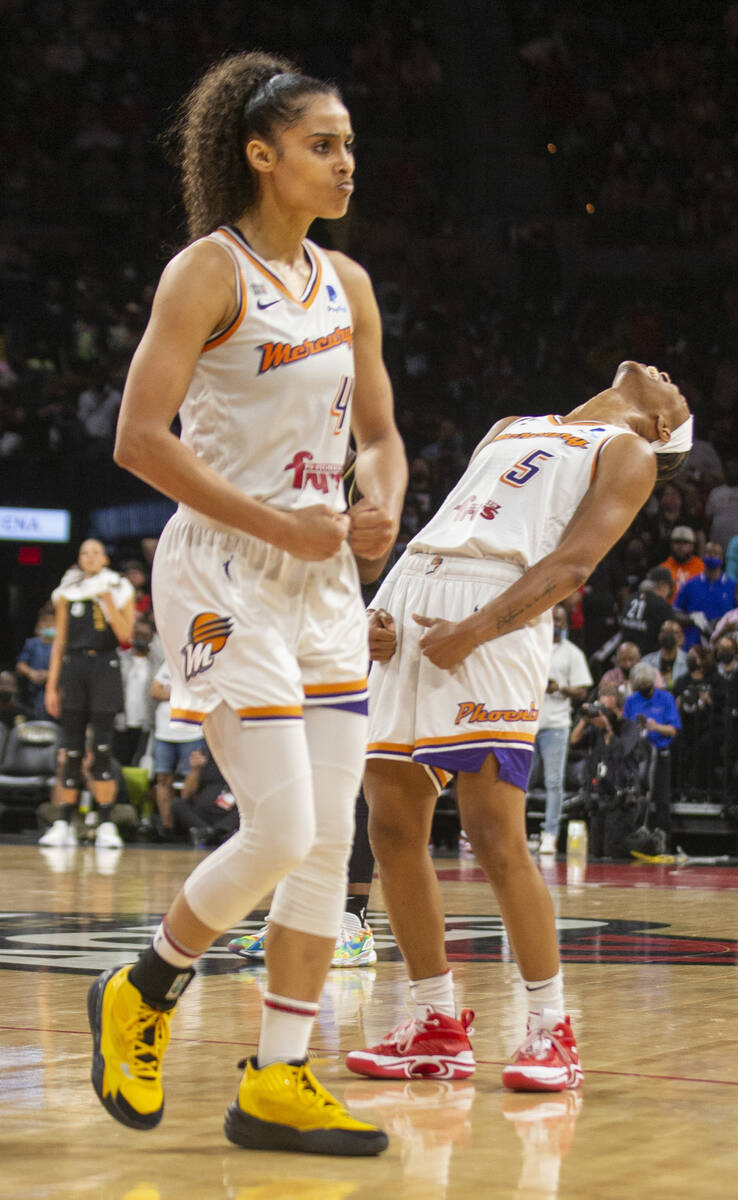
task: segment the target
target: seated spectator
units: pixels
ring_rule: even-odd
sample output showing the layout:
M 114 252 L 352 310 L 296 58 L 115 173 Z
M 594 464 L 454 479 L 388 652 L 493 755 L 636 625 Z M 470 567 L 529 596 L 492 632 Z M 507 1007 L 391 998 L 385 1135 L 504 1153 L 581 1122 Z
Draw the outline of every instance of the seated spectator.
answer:
M 737 606 L 725 613 L 716 624 L 711 637 L 711 645 L 714 647 L 719 639 L 725 634 L 734 634 L 738 633 L 738 584 L 735 591 L 735 601 Z
M 719 619 L 735 606 L 735 583 L 726 576 L 723 569 L 723 552 L 720 544 L 711 541 L 706 547 L 704 559 L 705 570 L 684 584 L 678 592 L 674 608 L 690 617 L 685 632 L 685 650 L 709 638 Z
M 600 685 L 614 685 L 622 689 L 624 695 L 630 694 L 631 689 L 629 679 L 631 671 L 641 659 L 641 653 L 637 645 L 628 641 L 620 643 L 615 653 L 615 665 L 604 674 L 600 681 Z
M 166 841 L 176 839 L 173 813 L 174 783 L 175 777 L 184 777 L 190 770 L 190 756 L 194 750 L 205 752 L 206 744 L 201 735 L 193 738 L 191 728 L 180 723 L 170 721 L 171 676 L 165 661 L 157 672 L 151 685 L 151 697 L 158 702 L 155 714 L 154 737 L 154 768 L 156 775 L 156 801 L 159 821 L 156 832 Z
M 685 638 L 684 632 L 679 622 L 668 620 L 663 624 L 659 633 L 659 650 L 652 652 L 644 657 L 642 661 L 650 664 L 658 671 L 663 682 L 656 684 L 673 692 L 675 682 L 679 677 L 687 672 L 686 652 L 682 649 Z
M 43 607 L 39 612 L 34 635 L 26 640 L 16 662 L 16 673 L 20 678 L 21 703 L 28 718 L 32 720 L 52 720 L 51 716 L 46 709 L 44 696 L 52 645 L 56 630 L 56 615 L 52 604 Z
M 23 722 L 26 718 L 24 711 L 19 702 L 18 685 L 15 675 L 10 670 L 2 670 L 0 674 L 0 726 L 4 726 L 8 731 L 18 724 Z
M 702 753 L 709 747 L 698 747 L 698 756 L 702 761 L 706 756 L 713 765 L 712 785 L 723 793 L 726 800 L 729 790 L 733 785 L 738 747 L 738 642 L 733 635 L 722 635 L 715 647 L 716 670 L 712 680 L 713 713 L 709 754 Z
M 671 540 L 671 554 L 659 565 L 666 568 L 670 571 L 673 581 L 673 588 L 668 600 L 673 605 L 678 591 L 683 584 L 704 570 L 703 560 L 695 552 L 695 533 L 689 526 L 678 526 L 672 531 Z
M 193 750 L 189 757 L 189 771 L 184 780 L 180 796 L 174 798 L 172 806 L 174 826 L 196 845 L 215 846 L 224 841 L 236 831 L 239 823 L 239 812 L 228 785 L 207 749 Z
M 652 758 L 649 776 L 651 805 L 654 811 L 657 827 L 664 831 L 668 848 L 671 838 L 671 745 L 681 727 L 679 711 L 671 694 L 664 689 L 656 687 L 656 669 L 650 665 L 642 662 L 636 665 L 631 672 L 632 693 L 626 698 L 623 713 L 624 717 L 637 722 L 652 748 Z
M 665 621 L 675 619 L 675 613 L 667 600 L 673 588 L 671 572 L 666 567 L 658 566 L 652 568 L 633 594 L 627 599 L 619 622 L 623 636 L 637 646 L 642 656 L 658 648 L 658 635 Z

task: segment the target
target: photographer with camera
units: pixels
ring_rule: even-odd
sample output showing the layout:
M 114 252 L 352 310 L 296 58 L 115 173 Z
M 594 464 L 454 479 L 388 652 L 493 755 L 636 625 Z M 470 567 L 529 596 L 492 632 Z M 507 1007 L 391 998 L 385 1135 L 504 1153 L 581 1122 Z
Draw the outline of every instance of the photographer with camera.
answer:
M 637 723 L 623 716 L 624 692 L 616 684 L 601 682 L 598 688 L 598 701 L 581 705 L 571 736 L 571 746 L 579 745 L 585 750 L 587 771 L 584 792 L 588 814 L 590 855 L 594 858 L 627 858 L 628 849 L 627 840 L 636 826 L 640 808 L 639 768 L 644 759 L 644 748 Z
M 637 722 L 643 739 L 649 741 L 651 748 L 651 762 L 649 770 L 649 795 L 657 827 L 664 831 L 668 850 L 671 831 L 671 744 L 681 726 L 681 719 L 674 699 L 670 692 L 656 686 L 657 673 L 654 667 L 641 661 L 632 671 L 630 679 L 633 689 L 624 704 L 624 716 Z

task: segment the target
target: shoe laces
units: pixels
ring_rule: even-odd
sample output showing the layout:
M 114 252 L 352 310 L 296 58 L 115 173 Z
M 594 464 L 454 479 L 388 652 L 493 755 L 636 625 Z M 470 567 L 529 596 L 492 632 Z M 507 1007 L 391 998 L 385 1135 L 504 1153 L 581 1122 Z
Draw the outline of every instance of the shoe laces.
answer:
M 542 1026 L 530 1030 L 520 1047 L 518 1052 L 520 1056 L 529 1054 L 536 1058 L 545 1058 L 552 1048 L 558 1053 L 565 1065 L 569 1066 L 573 1065 L 573 1060 L 568 1048 L 559 1036 L 554 1031 Z
M 340 1103 L 319 1082 L 312 1073 L 306 1063 L 299 1065 L 292 1063 L 287 1063 L 289 1067 L 295 1071 L 295 1080 L 298 1093 L 301 1097 L 316 1106 L 329 1110 L 342 1113 L 345 1111 Z M 239 1069 L 244 1069 L 250 1060 L 244 1059 L 238 1062 Z
M 133 1044 L 132 1054 L 129 1063 L 132 1073 L 136 1079 L 143 1081 L 153 1081 L 157 1079 L 160 1069 L 161 1060 L 168 1041 L 170 1016 L 168 1011 L 155 1009 L 142 1004 L 139 1010 L 124 1027 L 123 1032 L 126 1042 Z

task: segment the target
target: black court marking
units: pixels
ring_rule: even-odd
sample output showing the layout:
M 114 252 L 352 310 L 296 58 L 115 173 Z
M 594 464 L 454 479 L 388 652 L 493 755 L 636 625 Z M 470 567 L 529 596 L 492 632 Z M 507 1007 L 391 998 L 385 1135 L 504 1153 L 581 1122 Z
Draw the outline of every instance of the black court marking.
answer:
M 0 912 L 0 969 L 95 975 L 108 968 L 131 962 L 149 944 L 161 915 L 120 914 L 107 918 L 90 916 L 86 913 Z M 692 937 L 668 934 L 669 924 L 641 921 L 562 918 L 557 921 L 561 958 L 565 962 L 738 966 L 738 941 L 732 939 Z M 499 915 L 467 914 L 446 917 L 446 949 L 450 962 L 510 962 L 513 958 Z M 250 968 L 247 960 L 237 958 L 226 949 L 229 938 L 261 928 L 265 914 L 260 910 L 217 942 L 198 964 L 198 973 L 205 975 L 226 974 Z M 384 913 L 371 913 L 369 918 L 374 934 L 379 962 L 399 961 L 401 957 Z

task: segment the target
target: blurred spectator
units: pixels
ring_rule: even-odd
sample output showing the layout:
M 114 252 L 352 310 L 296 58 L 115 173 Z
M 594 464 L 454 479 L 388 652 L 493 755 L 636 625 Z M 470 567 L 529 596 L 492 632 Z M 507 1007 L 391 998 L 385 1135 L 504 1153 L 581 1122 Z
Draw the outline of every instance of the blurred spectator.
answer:
M 641 660 L 641 653 L 638 646 L 634 642 L 624 641 L 618 646 L 615 655 L 615 665 L 604 674 L 600 681 L 600 685 L 614 685 L 622 689 L 624 694 L 629 694 L 631 690 L 630 677 L 632 670 Z
M 565 605 L 557 605 L 553 612 L 553 644 L 546 692 L 542 701 L 530 772 L 531 777 L 542 766 L 546 800 L 546 805 L 538 853 L 546 855 L 556 853 L 562 804 L 573 701 L 576 705 L 584 699 L 593 682 L 585 657 L 581 650 L 568 640 L 568 617 Z
M 738 634 L 738 607 L 734 607 L 724 614 L 716 624 L 711 637 L 711 644 L 714 647 L 719 639 L 725 634 L 729 634 L 734 636 Z M 735 594 L 734 598 L 737 606 L 738 604 L 738 585 L 736 585 Z
M 689 526 L 677 526 L 672 530 L 671 539 L 671 554 L 661 565 L 670 571 L 674 585 L 668 600 L 673 605 L 678 590 L 689 579 L 701 573 L 704 569 L 704 562 L 695 552 L 695 534 Z
M 175 778 L 182 778 L 190 771 L 190 757 L 193 751 L 205 752 L 206 744 L 202 736 L 193 737 L 191 727 L 170 720 L 171 677 L 167 663 L 163 662 L 156 673 L 151 686 L 151 696 L 157 702 L 154 732 L 154 768 L 156 776 L 156 801 L 159 821 L 155 826 L 157 832 L 165 840 L 174 840 L 176 836 L 173 813 L 174 784 Z
M 19 700 L 17 679 L 11 670 L 2 670 L 0 674 L 0 725 L 9 731 L 17 724 L 25 721 L 25 714 Z
M 173 819 L 175 828 L 196 846 L 216 846 L 236 832 L 239 822 L 239 814 L 234 797 L 208 749 L 191 751 L 189 758 L 189 770 L 183 782 L 181 794 L 173 799 Z
M 151 694 L 151 688 L 158 664 L 151 657 L 150 650 L 154 632 L 152 623 L 140 614 L 135 620 L 132 638 L 129 649 L 119 650 L 124 701 L 123 711 L 117 720 L 114 738 L 115 755 L 123 766 L 137 766 L 145 752 L 154 723 L 155 701 Z
M 731 539 L 727 547 L 725 561 L 725 572 L 728 577 L 738 582 L 738 535 Z
M 685 799 L 698 793 L 706 793 L 709 779 L 712 773 L 710 764 L 700 760 L 697 747 L 704 746 L 713 724 L 713 698 L 711 682 L 714 672 L 714 660 L 710 651 L 702 646 L 694 646 L 687 653 L 687 673 L 679 678 L 674 687 L 674 696 L 682 723 L 682 733 L 675 749 L 675 768 L 674 781 L 675 791 Z
M 673 692 L 676 681 L 687 672 L 687 657 L 685 652 L 682 648 L 685 638 L 684 632 L 679 622 L 672 620 L 666 620 L 659 631 L 659 649 L 644 656 L 642 661 L 654 667 L 660 675 L 662 682 L 656 684 Z
M 724 574 L 723 567 L 723 551 L 719 543 L 709 542 L 706 547 L 704 558 L 705 571 L 685 583 L 678 592 L 675 602 L 675 609 L 688 615 L 689 621 L 685 630 L 685 650 L 699 643 L 702 638 L 709 640 L 710 635 L 718 620 L 734 607 L 735 595 L 735 583 Z
M 674 611 L 668 601 L 673 585 L 671 573 L 667 567 L 653 567 L 639 586 L 636 592 L 627 600 L 619 621 L 621 632 L 626 639 L 637 646 L 642 656 L 658 647 L 658 634 L 664 622 L 675 618 Z
M 56 615 L 52 605 L 46 605 L 39 612 L 34 635 L 26 640 L 21 650 L 16 663 L 16 673 L 20 678 L 21 701 L 28 718 L 34 720 L 52 720 L 46 709 L 44 695 L 50 660 L 52 643 L 56 632 Z
M 656 687 L 656 670 L 648 664 L 641 662 L 634 667 L 631 673 L 632 693 L 626 698 L 623 713 L 624 717 L 637 722 L 652 748 L 652 755 L 649 776 L 651 806 L 654 810 L 656 826 L 664 831 L 669 846 L 671 835 L 671 744 L 681 726 L 679 711 L 671 694 L 664 689 Z
M 149 575 L 144 563 L 138 560 L 127 560 L 123 565 L 121 574 L 128 579 L 134 588 L 134 607 L 137 613 L 144 614 L 149 614 L 151 610 L 151 599 L 149 581 Z
M 725 482 L 713 488 L 708 497 L 704 512 L 710 521 L 709 531 L 710 541 L 719 543 L 723 547 L 727 547 L 732 538 L 738 535 L 738 458 L 727 459 L 725 466 Z

